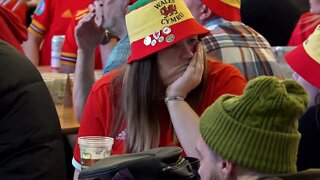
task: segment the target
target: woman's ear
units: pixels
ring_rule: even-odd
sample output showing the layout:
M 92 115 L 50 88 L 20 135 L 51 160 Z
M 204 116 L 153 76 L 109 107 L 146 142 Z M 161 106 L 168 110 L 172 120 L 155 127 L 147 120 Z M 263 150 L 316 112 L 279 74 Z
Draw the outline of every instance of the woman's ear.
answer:
M 226 160 L 223 160 L 219 163 L 221 163 L 221 169 L 225 180 L 226 179 L 232 179 L 233 172 L 235 167 L 230 161 Z
M 201 13 L 199 18 L 200 20 L 201 21 L 205 23 L 207 21 L 214 15 L 212 11 L 204 4 L 203 3 L 200 9 L 200 13 Z

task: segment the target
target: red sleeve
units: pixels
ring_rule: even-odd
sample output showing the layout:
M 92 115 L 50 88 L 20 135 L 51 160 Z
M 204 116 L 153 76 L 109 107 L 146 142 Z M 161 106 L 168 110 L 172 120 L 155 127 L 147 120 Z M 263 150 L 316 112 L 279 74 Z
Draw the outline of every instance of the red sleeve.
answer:
M 114 100 L 120 98 L 113 98 L 111 102 L 110 88 L 113 80 L 123 69 L 120 69 L 113 71 L 108 74 L 99 80 L 94 84 L 92 89 L 88 97 L 82 116 L 80 127 L 78 134 L 78 137 L 87 136 L 111 136 L 110 129 L 110 124 L 113 117 L 113 113 L 120 114 L 113 111 L 112 107 L 112 103 L 118 104 Z M 111 154 L 123 154 L 124 141 L 118 140 L 115 138 L 114 144 L 112 148 Z M 74 158 L 79 164 L 80 160 L 80 150 L 77 141 L 74 150 Z M 114 92 L 113 97 L 120 97 L 120 88 L 118 92 Z M 122 128 L 118 130 L 120 132 L 124 130 L 123 123 Z
M 110 123 L 112 119 L 112 103 L 110 99 L 110 88 L 112 80 L 118 72 L 114 72 L 116 73 L 111 73 L 105 76 L 98 81 L 94 84 L 88 98 L 82 115 L 80 127 L 78 134 L 78 137 L 87 136 L 110 136 L 109 130 L 110 126 Z M 74 150 L 74 158 L 79 164 L 80 160 L 80 152 L 78 143 L 76 143 Z
M 87 100 L 82 117 L 81 122 L 80 128 L 78 133 L 78 137 L 87 136 L 105 136 L 106 133 L 104 128 L 107 120 L 103 117 L 103 112 L 101 111 L 103 108 L 101 104 L 99 103 L 103 97 L 99 97 L 99 95 L 93 91 L 91 91 Z M 80 151 L 78 143 L 76 143 L 74 150 L 74 157 L 77 162 L 80 162 Z
M 54 0 L 40 0 L 36 9 L 32 17 L 33 18 L 31 23 L 28 29 L 31 32 L 40 37 L 44 35 L 48 28 L 49 28 L 53 18 L 55 9 L 54 3 L 53 5 Z
M 61 64 L 67 65 L 70 66 L 75 66 L 77 55 L 77 49 L 78 49 L 75 38 L 74 30 L 78 22 L 77 21 L 74 17 L 69 25 L 65 35 L 65 40 L 62 48 L 61 57 Z
M 314 21 L 310 21 L 312 18 L 313 20 L 314 15 L 309 12 L 308 12 L 301 15 L 299 20 L 292 33 L 289 41 L 288 46 L 298 46 L 302 44 L 309 36 L 314 30 L 317 26 L 319 24 L 314 24 Z
M 81 19 L 89 12 L 87 8 L 83 10 L 79 10 L 76 14 L 72 19 L 71 23 L 69 25 L 67 30 L 65 34 L 65 40 L 62 48 L 61 57 L 61 64 L 66 66 L 70 66 L 74 67 L 77 59 L 77 53 L 78 47 L 76 43 L 75 34 L 74 32 L 75 28 L 80 20 Z M 95 49 L 95 69 L 102 69 L 102 62 L 101 58 L 100 49 L 98 45 Z

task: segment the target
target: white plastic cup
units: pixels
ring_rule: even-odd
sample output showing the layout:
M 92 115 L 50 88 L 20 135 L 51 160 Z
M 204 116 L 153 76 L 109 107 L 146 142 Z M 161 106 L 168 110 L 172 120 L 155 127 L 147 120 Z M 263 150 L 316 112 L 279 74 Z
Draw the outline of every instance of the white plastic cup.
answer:
M 114 139 L 110 137 L 100 136 L 84 136 L 78 138 L 78 142 L 80 150 L 81 164 L 81 169 L 85 169 L 91 166 L 98 161 L 106 157 L 110 156 L 111 151 L 114 141 Z
M 63 35 L 56 35 L 52 37 L 51 48 L 51 67 L 55 69 L 60 68 L 61 64 L 60 63 L 60 59 L 62 47 L 65 39 L 65 36 Z
M 57 111 L 59 117 L 62 117 L 64 113 L 64 104 L 66 89 L 66 84 L 68 75 L 64 73 L 43 73 L 41 74 L 44 80 L 46 81 L 46 79 L 53 79 L 53 83 L 52 86 L 48 86 L 49 91 L 51 95 Z
M 70 85 L 71 95 L 73 94 L 74 80 L 74 73 L 69 73 L 68 76 Z

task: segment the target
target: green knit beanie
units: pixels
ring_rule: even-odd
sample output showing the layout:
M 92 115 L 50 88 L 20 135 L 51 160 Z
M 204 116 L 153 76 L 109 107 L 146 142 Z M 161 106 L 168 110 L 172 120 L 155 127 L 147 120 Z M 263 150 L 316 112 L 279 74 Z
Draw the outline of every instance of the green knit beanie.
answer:
M 230 161 L 239 166 L 253 170 L 258 172 L 274 174 L 291 173 L 296 172 L 296 164 L 299 140 L 301 136 L 298 130 L 298 118 L 303 115 L 307 108 L 307 94 L 303 87 L 293 80 L 287 80 L 281 81 L 274 77 L 261 76 L 250 81 L 247 85 L 242 96 L 229 95 L 225 95 L 221 97 L 202 114 L 200 124 L 200 132 L 207 145 L 215 152 L 225 159 Z

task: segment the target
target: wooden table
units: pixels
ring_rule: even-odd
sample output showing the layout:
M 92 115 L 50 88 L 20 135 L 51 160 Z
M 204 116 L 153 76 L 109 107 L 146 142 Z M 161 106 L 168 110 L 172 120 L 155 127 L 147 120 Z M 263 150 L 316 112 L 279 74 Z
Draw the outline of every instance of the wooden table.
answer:
M 76 120 L 72 107 L 65 107 L 63 110 L 63 115 L 60 115 L 59 118 L 61 127 L 63 134 L 77 134 L 79 129 L 80 125 Z
M 37 66 L 38 71 L 41 73 L 45 73 L 54 72 L 58 73 L 60 71 L 57 69 L 53 69 L 49 66 Z
M 77 134 L 79 129 L 80 125 L 77 121 L 74 114 L 72 102 L 72 97 L 69 81 L 67 81 L 66 87 L 65 102 L 64 107 L 60 109 L 61 108 L 57 108 L 57 112 L 59 116 L 59 119 L 61 127 L 63 134 Z M 39 66 L 37 67 L 40 73 L 58 73 L 58 71 L 57 69 L 53 69 L 49 66 Z

